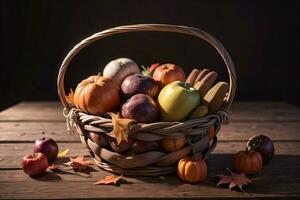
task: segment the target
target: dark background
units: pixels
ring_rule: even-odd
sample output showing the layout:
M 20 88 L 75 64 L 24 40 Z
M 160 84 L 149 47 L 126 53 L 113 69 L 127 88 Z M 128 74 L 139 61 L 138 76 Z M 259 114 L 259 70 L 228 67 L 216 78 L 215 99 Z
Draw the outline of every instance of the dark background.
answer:
M 198 1 L 194 0 L 152 1 L 103 1 L 20 1 L 8 0 L 0 2 L 0 34 L 1 46 L 0 63 L 1 69 L 0 73 L 1 97 L 0 110 L 19 101 L 32 100 L 58 100 L 56 85 L 57 72 L 63 59 L 73 46 L 88 36 L 99 31 L 120 25 L 142 23 L 163 23 L 193 26 L 204 30 L 217 37 L 229 52 L 236 66 L 238 80 L 236 100 L 247 101 L 284 101 L 298 105 L 300 104 L 299 35 L 299 1 L 269 0 L 262 1 L 258 0 L 243 1 L 237 0 L 216 1 L 212 0 Z M 110 60 L 120 57 L 130 57 L 140 65 L 149 65 L 154 62 L 172 62 L 181 65 L 187 73 L 194 67 L 208 67 L 216 70 L 220 75 L 220 79 L 226 79 L 227 75 L 220 57 L 214 49 L 203 41 L 190 36 L 168 33 L 128 33 L 114 36 L 101 40 L 86 48 L 78 54 L 71 63 L 67 71 L 66 80 L 66 89 L 75 88 L 78 81 L 89 75 L 98 73 Z

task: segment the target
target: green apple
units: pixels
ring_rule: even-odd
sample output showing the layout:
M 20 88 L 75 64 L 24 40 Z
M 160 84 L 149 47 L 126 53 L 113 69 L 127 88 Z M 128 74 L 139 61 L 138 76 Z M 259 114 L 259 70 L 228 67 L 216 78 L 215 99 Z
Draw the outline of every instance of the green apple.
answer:
M 200 103 L 200 96 L 195 88 L 193 88 L 190 84 L 183 82 L 179 81 L 175 81 L 165 86 L 160 92 L 158 98 L 158 102 L 160 110 L 160 115 L 161 121 L 182 121 L 186 119 L 189 115 Z

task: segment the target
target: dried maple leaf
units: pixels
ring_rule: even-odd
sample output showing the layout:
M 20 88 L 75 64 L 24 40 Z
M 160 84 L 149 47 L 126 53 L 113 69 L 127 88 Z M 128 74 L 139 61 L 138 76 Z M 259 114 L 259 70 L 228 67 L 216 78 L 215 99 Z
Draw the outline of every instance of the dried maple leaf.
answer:
M 62 166 L 63 165 L 57 164 L 51 164 L 53 165 L 49 165 L 48 168 L 49 169 L 52 171 L 60 169 Z
M 61 158 L 68 157 L 69 149 L 68 148 L 64 150 L 59 152 L 57 156 L 57 158 Z
M 68 103 L 72 105 L 74 105 L 74 100 L 73 102 L 74 98 L 74 93 L 72 89 L 73 88 L 70 88 L 70 92 L 69 93 L 66 97 L 67 104 Z
M 248 185 L 248 183 L 251 183 L 251 180 L 247 178 L 245 174 L 243 173 L 240 174 L 232 172 L 230 169 L 226 169 L 230 172 L 231 175 L 230 176 L 222 175 L 216 175 L 221 178 L 220 179 L 216 186 L 218 186 L 222 184 L 229 184 L 229 188 L 231 189 L 237 186 L 238 188 L 244 192 L 245 192 L 242 187 L 245 185 Z
M 129 119 L 121 118 L 120 113 L 115 114 L 111 112 L 107 113 L 107 114 L 111 116 L 113 125 L 113 129 L 110 133 L 114 134 L 117 141 L 117 144 L 120 144 L 122 140 L 128 141 L 128 135 L 130 128 L 131 124 L 136 121 L 132 119 Z
M 110 184 L 117 185 L 118 181 L 123 177 L 123 175 L 119 176 L 110 175 L 112 176 L 107 176 L 103 179 L 102 179 L 97 182 L 93 184 L 98 185 L 106 185 Z
M 83 156 L 79 156 L 75 158 L 70 158 L 70 160 L 72 160 L 67 163 L 66 164 L 73 168 L 75 170 L 81 171 L 87 168 L 89 164 L 90 166 L 91 162 L 87 160 L 85 160 Z

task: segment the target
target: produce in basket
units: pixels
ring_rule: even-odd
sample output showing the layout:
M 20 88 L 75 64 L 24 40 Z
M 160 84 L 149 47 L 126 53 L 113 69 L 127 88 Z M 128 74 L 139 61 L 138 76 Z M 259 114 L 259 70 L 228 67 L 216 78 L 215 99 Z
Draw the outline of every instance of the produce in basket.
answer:
M 160 92 L 158 98 L 158 102 L 160 110 L 160 117 L 161 121 L 182 121 L 186 119 L 189 115 L 200 103 L 200 97 L 195 88 L 194 88 L 189 84 L 184 82 L 176 81 L 175 81 L 164 87 Z
M 137 140 L 132 144 L 131 148 L 131 152 L 134 154 L 138 154 L 150 151 L 159 150 L 160 147 L 158 142 L 154 141 L 147 141 Z
M 144 76 L 140 74 L 134 74 L 126 77 L 122 83 L 121 87 L 122 91 L 126 98 L 129 98 L 136 94 L 138 94 L 140 93 L 148 95 L 153 98 L 156 98 L 159 93 L 160 89 L 157 81 L 155 81 L 152 77 L 146 76 Z
M 199 105 L 201 106 L 196 107 L 193 111 L 190 116 L 190 119 L 194 119 L 204 117 L 207 113 L 208 115 L 208 107 L 205 105 Z
M 228 92 L 229 88 L 229 84 L 225 82 L 219 82 L 209 90 L 206 94 L 203 99 L 203 104 L 208 106 L 209 110 L 209 113 L 213 113 L 219 110 L 222 106 L 224 102 L 224 98 L 226 97 L 226 93 Z
M 180 81 L 184 82 L 185 80 L 185 74 L 181 67 L 177 66 L 179 65 L 171 64 L 163 64 L 155 69 L 153 74 L 153 78 L 157 81 L 158 81 L 161 88 L 175 81 Z
M 139 68 L 137 64 L 132 60 L 128 58 L 119 58 L 109 62 L 105 67 L 103 71 L 103 76 L 109 78 L 113 79 L 118 85 L 120 88 L 124 79 L 129 75 L 137 73 L 139 74 L 141 73 Z
M 112 139 L 111 137 L 104 133 L 100 133 L 88 132 L 88 134 L 87 134 L 89 139 L 90 139 L 94 142 L 100 146 L 104 148 L 110 148 L 110 144 Z
M 109 111 L 113 111 L 119 106 L 120 100 L 119 94 L 119 90 L 117 85 L 112 79 L 101 76 L 91 76 L 79 83 L 75 91 L 74 96 L 74 103 L 76 107 L 90 114 L 95 115 L 102 115 Z
M 121 114 L 123 118 L 133 119 L 139 122 L 149 123 L 158 121 L 159 116 L 159 112 L 158 107 L 155 102 L 150 96 L 143 94 L 136 94 L 126 101 L 121 107 Z
M 124 153 L 130 149 L 134 141 L 134 140 L 128 137 L 128 140 L 127 141 L 123 140 L 118 144 L 116 139 L 112 138 L 111 142 L 110 143 L 111 147 L 115 152 L 120 153 Z
M 161 145 L 164 150 L 168 152 L 172 152 L 180 149 L 184 146 L 186 142 L 186 138 L 185 137 L 182 137 L 178 138 L 166 138 L 161 141 Z
M 214 71 L 210 71 L 212 72 L 207 73 L 203 78 L 195 83 L 194 86 L 198 91 L 199 94 L 202 99 L 213 85 L 215 81 L 217 78 L 217 73 Z
M 186 158 L 182 158 L 178 163 L 177 171 L 178 173 L 179 178 L 184 181 L 191 183 L 196 183 L 204 180 L 207 175 L 207 166 L 205 161 L 200 159 L 198 160 L 193 160 L 193 159 L 189 157 L 184 157 Z

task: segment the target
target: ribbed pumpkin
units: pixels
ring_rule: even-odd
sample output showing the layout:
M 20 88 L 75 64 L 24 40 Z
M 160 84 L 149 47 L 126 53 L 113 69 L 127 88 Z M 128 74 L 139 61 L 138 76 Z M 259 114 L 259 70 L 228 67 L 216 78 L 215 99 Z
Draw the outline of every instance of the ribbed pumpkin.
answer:
M 193 160 L 192 158 L 188 157 L 183 157 L 178 163 L 177 171 L 178 173 L 179 178 L 184 181 L 191 183 L 196 183 L 204 180 L 207 175 L 207 166 L 205 161 L 200 159 L 201 160 Z
M 75 91 L 74 96 L 74 103 L 76 107 L 90 114 L 95 115 L 102 115 L 107 112 L 115 110 L 119 106 L 120 100 L 119 91 L 118 86 L 112 79 L 100 76 L 91 76 L 79 83 Z
M 154 80 L 158 81 L 159 84 L 161 88 L 167 85 L 172 82 L 176 81 L 180 81 L 184 82 L 186 78 L 185 79 L 185 74 L 181 67 L 178 66 L 174 64 L 164 64 L 156 68 L 153 74 L 153 76 Z
M 258 173 L 262 168 L 262 157 L 260 153 L 255 151 L 249 150 L 251 151 L 248 150 L 244 151 L 240 151 L 235 155 L 234 160 L 234 165 L 237 172 L 248 174 L 250 175 Z

